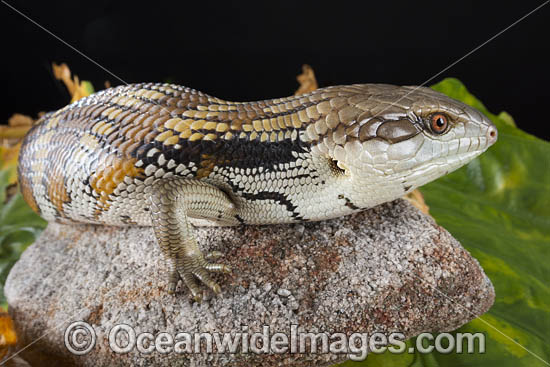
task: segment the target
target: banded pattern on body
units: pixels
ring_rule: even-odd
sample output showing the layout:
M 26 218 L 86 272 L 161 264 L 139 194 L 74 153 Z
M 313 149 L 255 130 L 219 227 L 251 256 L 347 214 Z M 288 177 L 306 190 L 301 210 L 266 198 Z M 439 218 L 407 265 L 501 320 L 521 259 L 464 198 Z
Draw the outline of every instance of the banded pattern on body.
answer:
M 104 90 L 47 115 L 26 136 L 20 152 L 19 178 L 23 195 L 32 208 L 49 220 L 97 223 L 112 225 L 154 225 L 157 235 L 163 233 L 162 222 L 150 211 L 155 207 L 166 216 L 186 215 L 192 224 L 222 225 L 283 223 L 326 219 L 349 214 L 397 198 L 417 187 L 459 167 L 483 152 L 496 140 L 496 130 L 489 120 L 472 108 L 427 88 L 402 87 L 379 84 L 368 84 L 322 88 L 306 95 L 252 102 L 229 102 L 178 85 L 146 83 L 130 85 Z M 158 191 L 175 186 L 186 186 L 178 192 L 193 196 L 191 201 L 180 200 L 178 208 L 158 196 Z M 174 265 L 175 274 L 186 273 L 186 283 L 196 294 L 196 285 L 192 284 L 188 261 Z M 169 257 L 177 256 L 179 246 L 196 248 L 196 244 L 163 243 L 159 240 Z M 194 187 L 198 182 L 219 193 L 216 200 Z M 433 130 L 434 116 L 445 123 L 445 129 Z M 191 235 L 187 224 L 177 222 L 182 234 Z M 206 263 L 195 259 L 192 265 L 203 269 Z M 225 213 L 228 207 L 233 208 L 229 217 L 225 214 L 220 217 L 212 213 Z M 166 197 L 176 197 L 174 193 L 166 191 Z M 177 238 L 177 233 L 165 238 Z M 205 208 L 202 212 L 191 208 Z M 213 265 L 210 269 L 224 269 Z

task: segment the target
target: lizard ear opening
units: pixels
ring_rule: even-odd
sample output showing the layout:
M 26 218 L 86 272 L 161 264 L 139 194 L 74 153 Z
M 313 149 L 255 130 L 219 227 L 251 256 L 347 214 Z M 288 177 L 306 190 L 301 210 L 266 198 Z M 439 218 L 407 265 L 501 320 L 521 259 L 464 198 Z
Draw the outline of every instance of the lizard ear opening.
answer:
M 343 164 L 336 160 L 332 158 L 328 157 L 328 163 L 331 170 L 334 174 L 339 176 L 344 175 L 346 174 L 346 170 Z

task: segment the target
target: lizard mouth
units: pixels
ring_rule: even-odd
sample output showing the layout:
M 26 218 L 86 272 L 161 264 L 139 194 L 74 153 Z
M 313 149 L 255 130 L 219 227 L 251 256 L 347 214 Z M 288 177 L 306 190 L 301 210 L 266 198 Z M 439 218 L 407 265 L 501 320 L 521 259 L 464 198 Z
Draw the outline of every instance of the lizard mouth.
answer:
M 415 167 L 411 168 L 410 173 L 403 182 L 404 186 L 418 187 L 435 180 L 454 171 L 467 164 L 485 151 L 488 148 L 484 148 L 473 151 L 455 154 L 449 156 L 437 158 L 427 162 L 425 162 Z

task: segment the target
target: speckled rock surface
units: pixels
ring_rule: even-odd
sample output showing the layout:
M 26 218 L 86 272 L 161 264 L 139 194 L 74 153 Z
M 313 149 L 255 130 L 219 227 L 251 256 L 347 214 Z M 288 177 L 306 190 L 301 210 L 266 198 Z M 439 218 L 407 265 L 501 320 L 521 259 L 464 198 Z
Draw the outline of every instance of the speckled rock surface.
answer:
M 9 275 L 5 291 L 22 347 L 42 337 L 20 354 L 30 362 L 55 360 L 55 365 L 116 366 L 128 365 L 183 366 L 273 366 L 277 365 L 310 366 L 330 365 L 348 359 L 347 354 L 315 353 L 240 353 L 218 353 L 215 344 L 213 353 L 185 353 L 185 345 L 180 345 L 177 353 L 141 353 L 135 349 L 127 353 L 117 354 L 109 347 L 109 334 L 115 324 L 126 324 L 134 327 L 136 334 L 167 332 L 181 342 L 176 333 L 236 332 L 253 334 L 267 324 L 271 338 L 277 331 L 290 336 L 291 325 L 296 325 L 299 331 L 353 334 L 398 331 L 409 337 L 428 331 L 446 331 L 454 329 L 488 310 L 494 299 L 493 287 L 475 259 L 446 231 L 405 201 L 398 200 L 352 216 L 316 223 L 257 227 L 219 228 L 202 227 L 196 231 L 202 250 L 220 250 L 234 270 L 230 276 L 217 276 L 224 293 L 214 297 L 208 291 L 202 304 L 193 303 L 181 285 L 176 295 L 167 295 L 162 258 L 150 228 L 117 228 L 50 224 L 36 243 L 27 249 Z M 95 346 L 86 355 L 74 355 L 63 345 L 66 326 L 75 321 L 84 321 L 92 327 L 96 336 Z M 127 338 L 118 334 L 118 346 L 126 346 Z M 88 341 L 83 335 L 69 334 L 79 342 Z

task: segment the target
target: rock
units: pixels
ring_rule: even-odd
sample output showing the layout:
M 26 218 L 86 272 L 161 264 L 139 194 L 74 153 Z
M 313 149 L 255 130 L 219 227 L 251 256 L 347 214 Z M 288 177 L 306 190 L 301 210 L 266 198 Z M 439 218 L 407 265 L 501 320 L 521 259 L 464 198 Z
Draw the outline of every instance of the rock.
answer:
M 291 346 L 292 333 L 305 332 L 345 333 L 347 338 L 353 333 L 402 332 L 407 339 L 422 332 L 450 331 L 487 311 L 494 301 L 493 287 L 475 259 L 445 230 L 405 201 L 398 200 L 354 215 L 329 221 L 293 225 L 247 226 L 232 228 L 197 228 L 197 237 L 203 250 L 219 250 L 225 254 L 225 262 L 233 268 L 232 274 L 216 276 L 224 292 L 218 296 L 207 295 L 201 304 L 194 303 L 181 285 L 176 295 L 167 294 L 165 273 L 161 271 L 164 263 L 150 228 L 121 228 L 85 225 L 49 224 L 36 243 L 28 248 L 10 272 L 5 288 L 10 313 L 15 322 L 20 348 L 34 342 L 20 354 L 32 364 L 53 360 L 58 365 L 111 366 L 125 365 L 186 366 L 291 366 L 330 365 L 349 359 L 345 353 L 320 353 L 305 349 L 305 353 L 277 353 L 259 354 L 250 348 L 247 354 L 239 338 L 237 353 L 216 353 L 215 340 L 213 353 L 205 353 L 207 344 L 203 337 L 202 353 L 185 353 L 185 333 L 218 333 L 231 332 L 251 335 L 268 327 L 270 341 L 284 351 L 284 337 L 274 333 L 285 333 Z M 126 353 L 116 353 L 109 347 L 109 336 L 120 323 L 135 328 L 136 344 L 147 346 L 147 337 L 156 338 L 158 351 L 142 354 L 135 348 Z M 65 329 L 74 321 L 83 321 L 90 325 L 96 337 L 95 346 L 85 355 L 73 355 L 64 344 Z M 133 334 L 122 326 L 116 340 L 120 349 L 125 347 Z M 81 330 L 66 336 L 80 344 L 88 342 Z M 169 349 L 170 335 L 178 341 L 177 352 L 160 353 Z M 330 335 L 329 343 L 341 340 L 343 334 Z

